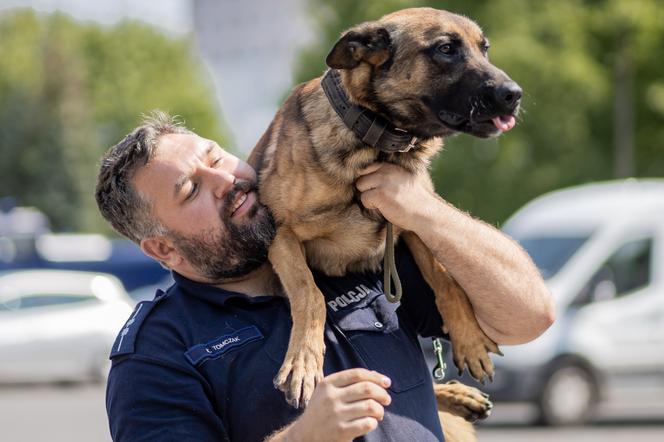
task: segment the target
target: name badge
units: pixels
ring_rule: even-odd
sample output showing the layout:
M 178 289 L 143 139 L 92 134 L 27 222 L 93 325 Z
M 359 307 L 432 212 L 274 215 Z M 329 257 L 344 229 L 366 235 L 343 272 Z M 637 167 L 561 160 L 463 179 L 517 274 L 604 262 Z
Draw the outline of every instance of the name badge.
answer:
M 224 335 L 204 344 L 199 344 L 189 349 L 184 355 L 192 365 L 197 365 L 208 359 L 217 358 L 229 351 L 243 346 L 256 340 L 263 339 L 263 336 L 256 326 L 250 326 L 238 330 L 231 334 Z

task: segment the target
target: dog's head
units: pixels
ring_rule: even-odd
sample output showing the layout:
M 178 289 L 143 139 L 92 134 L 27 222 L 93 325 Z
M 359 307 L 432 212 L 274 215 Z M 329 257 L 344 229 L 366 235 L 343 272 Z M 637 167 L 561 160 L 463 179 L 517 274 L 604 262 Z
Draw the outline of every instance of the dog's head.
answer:
M 347 31 L 334 46 L 326 60 L 329 67 L 341 70 L 342 80 L 351 101 L 381 114 L 397 126 L 421 138 L 450 135 L 455 132 L 464 132 L 480 137 L 489 137 L 511 129 L 514 125 L 522 93 L 522 89 L 502 71 L 490 63 L 487 54 L 489 44 L 478 25 L 466 18 L 449 12 L 427 8 L 414 8 L 396 12 L 373 22 L 364 23 Z

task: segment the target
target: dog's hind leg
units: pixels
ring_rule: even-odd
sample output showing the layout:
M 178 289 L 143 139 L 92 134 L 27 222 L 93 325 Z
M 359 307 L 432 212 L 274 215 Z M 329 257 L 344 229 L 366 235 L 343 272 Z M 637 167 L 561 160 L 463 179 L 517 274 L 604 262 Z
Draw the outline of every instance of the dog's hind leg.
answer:
M 282 366 L 274 379 L 275 387 L 285 393 L 287 402 L 295 407 L 306 406 L 313 393 L 314 387 L 323 377 L 322 369 L 325 349 L 324 338 L 324 327 L 326 316 L 324 297 L 316 285 L 306 262 L 304 247 L 298 237 L 290 228 L 282 226 L 277 229 L 277 233 L 269 251 L 269 260 L 279 277 L 290 303 L 290 307 L 293 324 L 287 352 Z
M 438 410 L 442 412 L 447 412 L 463 418 L 470 422 L 474 422 L 479 419 L 485 419 L 490 415 L 493 405 L 488 395 L 473 387 L 462 384 L 455 380 L 442 384 L 434 384 L 434 392 L 436 397 Z
M 485 419 L 490 415 L 493 405 L 486 394 L 475 388 L 467 386 L 454 380 L 444 384 L 433 384 L 442 428 L 447 442 L 476 442 L 477 438 L 472 423 L 479 419 Z
M 443 331 L 451 337 L 454 361 L 461 374 L 466 365 L 471 375 L 476 379 L 483 382 L 487 375 L 491 380 L 493 376 L 493 365 L 488 354 L 489 351 L 500 354 L 498 347 L 481 329 L 474 314 L 472 307 L 465 292 L 440 263 L 434 257 L 430 250 L 414 232 L 403 232 L 402 236 L 406 242 L 424 278 L 435 293 L 436 304 L 443 318 Z
M 478 440 L 474 427 L 471 423 L 458 416 L 448 412 L 439 411 L 438 413 L 444 435 L 445 442 L 477 442 Z

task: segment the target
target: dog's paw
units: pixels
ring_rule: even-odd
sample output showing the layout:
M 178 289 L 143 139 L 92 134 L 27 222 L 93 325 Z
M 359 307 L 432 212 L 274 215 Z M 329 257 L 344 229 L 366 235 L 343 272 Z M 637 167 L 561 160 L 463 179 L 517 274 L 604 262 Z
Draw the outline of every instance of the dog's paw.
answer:
M 451 381 L 445 384 L 438 384 L 434 385 L 434 389 L 438 405 L 439 411 L 446 411 L 463 418 L 470 422 L 474 422 L 478 420 L 487 418 L 491 413 L 493 406 L 488 395 L 473 387 L 467 386 L 456 381 Z
M 313 393 L 315 386 L 323 379 L 323 361 L 325 348 L 323 343 L 322 346 L 316 345 L 294 346 L 293 352 L 289 347 L 285 360 L 273 381 L 275 387 L 284 393 L 288 403 L 295 408 L 306 407 Z
M 492 352 L 503 356 L 495 342 L 485 335 L 483 331 L 479 328 L 467 327 L 460 336 L 451 335 L 454 364 L 457 366 L 460 377 L 466 367 L 473 378 L 483 384 L 487 378 L 491 381 L 493 380 L 494 370 L 493 364 L 488 353 Z

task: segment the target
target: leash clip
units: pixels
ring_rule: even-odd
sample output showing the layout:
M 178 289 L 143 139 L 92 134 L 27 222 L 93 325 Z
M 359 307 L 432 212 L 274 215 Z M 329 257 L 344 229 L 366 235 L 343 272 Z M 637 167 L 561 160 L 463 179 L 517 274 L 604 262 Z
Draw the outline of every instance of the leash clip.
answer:
M 404 153 L 409 151 L 414 148 L 419 140 L 418 138 L 419 137 L 413 136 L 410 141 L 408 145 L 403 149 L 401 150 L 399 150 L 399 152 Z
M 437 361 L 436 365 L 433 369 L 432 374 L 436 382 L 442 382 L 445 377 L 446 364 L 444 360 L 444 349 L 443 344 L 440 338 L 433 338 L 432 341 L 434 353 Z

